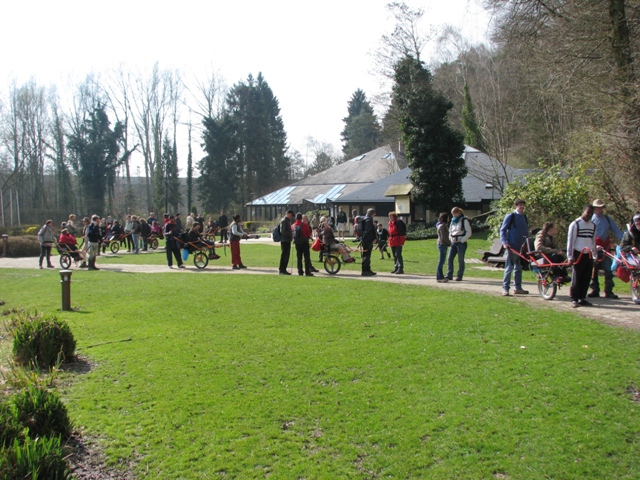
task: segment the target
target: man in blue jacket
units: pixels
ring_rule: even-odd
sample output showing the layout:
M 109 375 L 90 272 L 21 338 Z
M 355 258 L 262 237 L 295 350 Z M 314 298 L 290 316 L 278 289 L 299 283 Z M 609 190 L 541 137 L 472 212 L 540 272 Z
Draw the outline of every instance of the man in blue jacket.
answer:
M 621 241 L 624 234 L 612 218 L 604 213 L 605 204 L 602 200 L 596 199 L 592 204 L 594 211 L 591 221 L 596 227 L 596 244 L 604 250 L 609 250 L 611 243 L 611 232 Z M 605 297 L 611 299 L 619 299 L 618 295 L 613 293 L 614 283 L 611 268 L 612 261 L 601 249 L 598 253 L 599 262 L 594 262 L 594 264 L 590 286 L 592 290 L 587 296 L 591 298 L 596 298 L 600 296 L 600 289 L 598 273 L 601 268 L 604 272 L 604 287 Z
M 520 260 L 520 256 L 510 250 L 511 249 L 519 252 L 528 235 L 528 224 L 526 216 L 524 215 L 525 201 L 519 198 L 514 201 L 514 211 L 506 215 L 500 230 L 500 239 L 507 252 L 507 258 L 504 271 L 502 295 L 508 297 L 512 272 L 514 272 L 514 294 L 521 295 L 530 293 L 522 288 L 522 266 Z

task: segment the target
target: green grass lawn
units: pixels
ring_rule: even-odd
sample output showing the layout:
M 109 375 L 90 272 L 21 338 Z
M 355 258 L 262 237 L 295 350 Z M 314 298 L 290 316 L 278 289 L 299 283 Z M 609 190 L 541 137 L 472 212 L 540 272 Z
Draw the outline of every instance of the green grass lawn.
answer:
M 426 240 L 422 241 L 410 241 L 405 244 L 404 251 L 405 273 L 410 274 L 420 274 L 435 275 L 438 258 L 436 240 Z M 244 263 L 251 267 L 270 267 L 277 268 L 279 262 L 280 248 L 278 243 L 264 244 L 249 240 L 241 241 L 241 255 Z M 98 258 L 98 264 L 122 263 L 129 264 L 166 264 L 166 254 L 162 248 L 155 252 L 136 255 L 121 251 L 116 255 L 109 253 Z M 502 278 L 502 269 L 489 269 L 483 264 L 467 263 L 465 275 L 476 277 L 493 278 Z M 481 257 L 477 250 L 489 249 L 491 241 L 487 241 L 487 233 L 483 232 L 470 240 L 467 252 L 467 259 L 477 259 Z M 373 269 L 381 271 L 393 271 L 393 259 L 389 260 L 385 254 L 385 260 L 380 260 L 380 253 L 376 250 L 372 256 Z M 219 248 L 215 250 L 222 258 L 211 263 L 215 266 L 231 266 L 231 254 L 229 248 Z M 355 271 L 361 268 L 359 263 L 355 264 L 346 264 L 341 267 Z M 290 264 L 295 270 L 295 249 L 292 245 L 292 254 Z M 311 252 L 311 260 L 318 266 L 317 261 L 319 255 L 315 252 Z M 348 238 L 346 244 L 352 247 L 356 245 Z M 192 255 L 190 256 L 187 265 L 193 265 Z M 359 260 L 360 254 L 356 252 L 354 256 Z M 457 269 L 457 259 L 454 267 Z M 163 242 L 159 243 L 163 248 Z
M 606 326 L 575 315 L 487 296 L 420 287 L 339 279 L 238 275 L 139 275 L 110 272 L 79 272 L 73 276 L 72 304 L 81 310 L 59 314 L 71 324 L 81 353 L 97 363 L 91 371 L 60 387 L 76 426 L 101 439 L 111 464 L 138 460 L 137 474 L 151 478 L 425 478 L 444 479 L 637 478 L 640 467 L 640 406 L 630 394 L 640 383 L 640 338 L 637 332 Z M 59 275 L 52 271 L 2 270 L 2 299 L 8 303 L 4 308 L 35 307 L 42 311 L 56 311 L 60 304 Z

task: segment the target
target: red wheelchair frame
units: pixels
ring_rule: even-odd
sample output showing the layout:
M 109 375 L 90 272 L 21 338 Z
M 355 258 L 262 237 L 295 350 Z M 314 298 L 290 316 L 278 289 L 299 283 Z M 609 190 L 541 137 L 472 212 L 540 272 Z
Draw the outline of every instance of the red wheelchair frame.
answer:
M 541 297 L 545 300 L 549 301 L 554 298 L 559 288 L 565 284 L 564 277 L 554 279 L 552 273 L 555 268 L 569 267 L 568 261 L 558 263 L 552 262 L 550 258 L 543 252 L 536 250 L 529 251 L 524 255 L 509 247 L 510 252 L 514 253 L 529 264 L 531 272 L 535 275 L 538 283 L 538 290 Z M 576 263 L 580 261 L 581 257 L 585 254 L 590 254 L 589 249 L 584 249 L 575 261 Z
M 635 304 L 640 304 L 640 257 L 632 252 L 622 252 L 619 257 L 615 254 L 609 251 L 605 251 L 605 255 L 618 262 L 619 266 L 629 271 L 630 277 L 629 279 L 631 296 Z M 636 263 L 630 263 L 628 256 L 629 257 L 634 258 Z

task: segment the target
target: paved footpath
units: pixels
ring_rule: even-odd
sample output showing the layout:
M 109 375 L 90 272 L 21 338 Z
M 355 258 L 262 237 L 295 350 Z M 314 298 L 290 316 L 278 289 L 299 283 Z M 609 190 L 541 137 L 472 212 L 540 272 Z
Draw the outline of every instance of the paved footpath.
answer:
M 382 272 L 373 277 L 361 277 L 359 271 L 344 270 L 334 276 L 330 276 L 321 270 L 316 276 L 335 279 L 336 281 L 347 280 L 372 281 L 406 284 L 472 292 L 498 296 L 506 301 L 521 301 L 533 306 L 546 307 L 560 311 L 570 312 L 611 325 L 640 330 L 640 307 L 632 302 L 629 293 L 623 293 L 618 301 L 603 298 L 589 299 L 595 306 L 589 307 L 571 308 L 568 295 L 569 286 L 559 289 L 555 299 L 551 301 L 545 301 L 538 294 L 537 284 L 530 282 L 524 282 L 523 287 L 530 291 L 529 295 L 505 298 L 501 296 L 501 283 L 498 279 L 476 278 L 467 277 L 461 282 L 437 283 L 434 275 L 418 275 L 406 274 L 400 276 Z M 169 268 L 165 265 L 98 264 L 99 268 L 105 271 L 135 273 L 209 274 L 242 275 L 250 274 L 257 275 L 277 275 L 277 268 L 258 267 L 241 270 L 231 270 L 230 266 L 216 266 L 214 261 L 206 268 L 200 271 L 190 264 L 186 269 Z M 0 257 L 0 268 L 17 268 L 34 269 L 37 258 L 8 258 Z

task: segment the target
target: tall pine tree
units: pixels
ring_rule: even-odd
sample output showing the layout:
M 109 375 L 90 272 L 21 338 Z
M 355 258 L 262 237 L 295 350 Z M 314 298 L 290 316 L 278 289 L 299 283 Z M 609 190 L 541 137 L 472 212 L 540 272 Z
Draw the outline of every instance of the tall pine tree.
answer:
M 452 102 L 434 90 L 430 71 L 419 61 L 411 57 L 407 57 L 395 65 L 395 83 L 393 89 L 393 99 L 398 109 L 400 124 L 407 158 L 412 169 L 411 179 L 414 185 L 412 193 L 414 200 L 433 212 L 448 211 L 455 203 L 461 203 L 463 199 L 462 180 L 467 175 L 467 169 L 462 155 L 464 151 L 463 136 L 448 125 L 447 113 L 453 106 Z
M 274 190 L 286 184 L 290 168 L 290 160 L 286 154 L 287 147 L 284 126 L 280 113 L 279 103 L 261 73 L 255 78 L 250 75 L 246 82 L 240 82 L 233 87 L 227 97 L 226 108 L 219 119 L 205 118 L 203 122 L 205 129 L 203 136 L 206 155 L 199 164 L 201 173 L 198 183 L 199 195 L 208 210 L 217 210 L 232 204 L 241 206 L 250 200 Z M 221 192 L 212 192 L 213 185 L 222 186 Z
M 468 85 L 465 82 L 464 89 L 464 95 L 462 111 L 462 122 L 465 132 L 464 143 L 481 151 L 485 151 L 485 148 L 481 131 L 476 118 L 475 112 L 469 91 Z
M 343 119 L 345 126 L 341 134 L 343 145 L 343 151 L 345 160 L 352 158 L 372 150 L 379 146 L 380 138 L 380 126 L 376 116 L 371 105 L 367 99 L 365 92 L 358 88 L 348 103 L 348 116 Z

